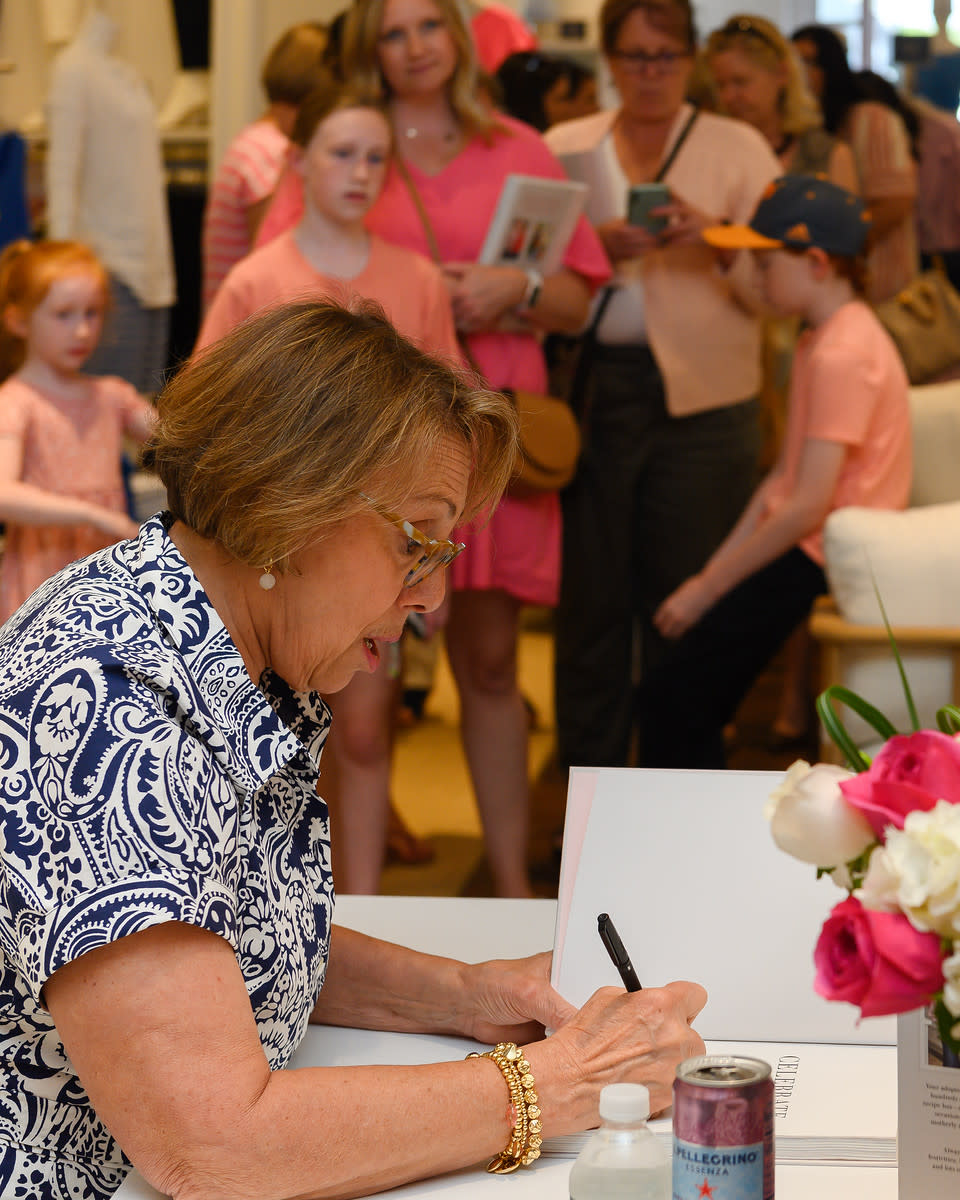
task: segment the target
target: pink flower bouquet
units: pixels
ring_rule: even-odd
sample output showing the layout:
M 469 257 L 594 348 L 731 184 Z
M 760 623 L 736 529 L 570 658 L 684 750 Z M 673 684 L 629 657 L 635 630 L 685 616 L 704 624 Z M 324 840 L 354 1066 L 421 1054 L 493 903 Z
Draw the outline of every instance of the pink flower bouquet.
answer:
M 826 919 L 814 952 L 817 992 L 827 999 L 854 1003 L 864 1016 L 902 1013 L 933 1003 L 944 1047 L 960 1053 L 960 733 L 960 710 L 950 705 L 937 713 L 938 730 L 920 729 L 909 688 L 903 679 L 915 731 L 901 736 L 875 708 L 843 687 L 828 688 L 818 699 L 818 710 L 828 732 L 846 756 L 852 770 L 826 764 L 794 763 L 771 797 L 766 811 L 777 846 L 831 877 L 847 894 Z M 872 762 L 853 743 L 835 712 L 834 701 L 841 701 L 861 714 L 886 741 Z

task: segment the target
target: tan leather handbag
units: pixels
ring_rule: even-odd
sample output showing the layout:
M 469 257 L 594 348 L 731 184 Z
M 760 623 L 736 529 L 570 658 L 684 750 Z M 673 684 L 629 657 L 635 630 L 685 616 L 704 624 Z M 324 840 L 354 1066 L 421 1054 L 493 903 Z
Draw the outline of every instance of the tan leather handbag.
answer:
M 569 404 L 554 396 L 515 389 L 504 389 L 504 393 L 514 401 L 520 421 L 520 457 L 517 471 L 510 486 L 510 493 L 521 497 L 526 493 L 556 490 L 567 485 L 575 474 L 581 443 L 579 427 Z
M 519 497 L 564 487 L 573 478 L 580 452 L 581 442 L 579 426 L 570 406 L 565 400 L 551 395 L 506 388 L 502 392 L 513 400 L 519 417 L 520 454 L 516 472 L 509 487 L 510 494 Z M 438 243 L 430 220 L 418 191 L 401 158 L 397 156 L 395 160 L 398 171 L 407 187 L 419 215 L 434 262 L 442 266 Z M 470 350 L 465 338 L 459 337 L 460 345 L 467 362 L 481 381 L 483 375 Z
M 935 267 L 924 272 L 895 296 L 874 306 L 874 311 L 896 344 L 904 363 L 910 383 L 914 385 L 926 383 L 960 363 L 960 296 L 941 269 Z

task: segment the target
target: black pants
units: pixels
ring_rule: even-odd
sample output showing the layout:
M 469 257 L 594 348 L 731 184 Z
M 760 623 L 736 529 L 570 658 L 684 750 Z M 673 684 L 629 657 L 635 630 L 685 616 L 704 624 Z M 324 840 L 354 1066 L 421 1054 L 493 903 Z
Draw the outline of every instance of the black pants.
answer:
M 620 766 L 627 762 L 636 712 L 634 689 L 634 635 L 639 628 L 641 673 L 653 669 L 665 646 L 649 620 L 662 600 L 687 577 L 699 570 L 741 513 L 755 486 L 760 434 L 755 400 L 687 417 L 673 418 L 666 413 L 663 381 L 652 353 L 645 347 L 598 347 L 587 396 L 584 449 L 576 478 L 562 496 L 564 530 L 561 587 L 556 627 L 556 694 L 559 761 L 564 765 Z
M 650 767 L 722 768 L 725 764 L 723 730 L 759 673 L 810 610 L 816 596 L 828 591 L 824 571 L 804 551 L 795 547 L 742 582 L 718 602 L 705 616 L 671 647 L 658 666 L 643 680 L 640 691 L 641 764 Z

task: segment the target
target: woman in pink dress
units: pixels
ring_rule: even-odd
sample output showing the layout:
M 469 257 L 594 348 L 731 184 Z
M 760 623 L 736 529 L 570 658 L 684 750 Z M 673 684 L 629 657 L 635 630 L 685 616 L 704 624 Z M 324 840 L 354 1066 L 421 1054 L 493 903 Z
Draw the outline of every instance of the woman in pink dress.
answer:
M 124 435 L 144 442 L 153 424 L 153 408 L 128 383 L 116 377 L 91 377 L 80 370 L 95 349 L 101 332 L 108 288 L 107 273 L 91 251 L 79 242 L 14 242 L 0 255 L 0 378 L 6 378 L 0 389 L 0 519 L 6 526 L 6 542 L 0 569 L 0 622 L 5 621 L 41 584 L 69 563 L 138 531 L 127 513 L 120 466 Z
M 592 289 L 607 278 L 610 270 L 603 249 L 585 221 L 579 224 L 559 268 L 544 279 L 517 266 L 480 266 L 476 261 L 506 177 L 514 173 L 564 179 L 563 171 L 538 134 L 521 123 L 492 113 L 478 96 L 472 42 L 453 0 L 360 0 L 350 11 L 344 38 L 345 77 L 384 99 L 394 132 L 397 153 L 424 206 L 439 249 L 459 331 L 490 386 L 546 391 L 546 369 L 538 335 L 544 331 L 576 332 L 584 325 Z M 506 497 L 484 525 L 470 531 L 470 550 L 451 566 L 452 600 L 445 640 L 460 695 L 463 741 L 483 824 L 486 847 L 498 895 L 530 895 L 527 867 L 527 717 L 516 676 L 519 613 L 524 604 L 555 605 L 559 572 L 560 516 L 557 495 L 545 492 L 532 498 Z M 367 220 L 368 228 L 390 241 L 430 254 L 430 240 L 404 176 L 394 163 Z

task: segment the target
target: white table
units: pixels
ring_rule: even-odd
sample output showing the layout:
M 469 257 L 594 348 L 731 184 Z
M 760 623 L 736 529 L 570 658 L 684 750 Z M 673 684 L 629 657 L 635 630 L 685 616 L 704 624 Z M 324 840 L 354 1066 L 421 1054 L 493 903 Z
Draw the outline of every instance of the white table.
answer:
M 468 961 L 531 954 L 552 946 L 556 907 L 552 900 L 512 901 L 489 899 L 343 896 L 337 900 L 337 923 L 425 951 L 454 956 Z M 461 1058 L 465 1049 L 460 1039 L 414 1035 L 390 1034 L 312 1026 L 290 1065 L 297 1067 L 364 1062 L 412 1063 Z M 470 1168 L 437 1179 L 394 1189 L 389 1196 L 408 1200 L 498 1200 L 497 1188 L 521 1189 L 523 1195 L 513 1200 L 563 1200 L 571 1163 L 569 1159 L 543 1158 L 506 1180 L 486 1174 L 481 1168 Z M 779 1166 L 776 1173 L 777 1200 L 848 1200 L 852 1197 L 868 1197 L 872 1200 L 897 1200 L 897 1170 L 887 1167 L 821 1166 Z M 160 1194 L 133 1171 L 116 1194 L 117 1200 L 163 1200 Z

